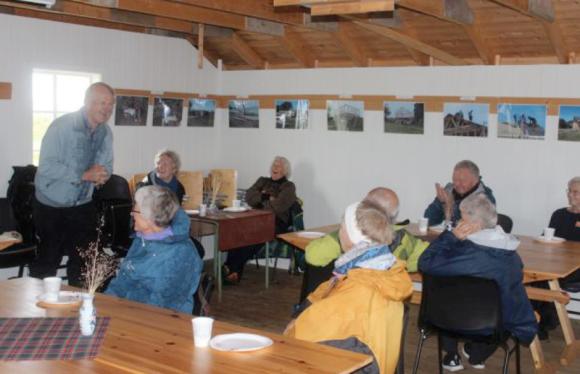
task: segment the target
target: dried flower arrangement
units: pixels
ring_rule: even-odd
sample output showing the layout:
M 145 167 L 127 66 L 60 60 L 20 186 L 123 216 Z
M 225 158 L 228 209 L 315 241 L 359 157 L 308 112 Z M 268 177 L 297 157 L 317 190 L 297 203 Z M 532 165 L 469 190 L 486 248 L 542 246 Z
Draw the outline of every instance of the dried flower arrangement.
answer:
M 219 200 L 223 200 L 224 196 L 219 193 L 222 186 L 222 179 L 220 174 L 211 174 L 206 178 L 204 180 L 203 190 L 204 198 L 204 202 L 211 206 L 217 206 Z
M 104 217 L 100 217 L 97 229 L 97 239 L 89 244 L 87 250 L 79 249 L 80 256 L 84 261 L 82 268 L 82 277 L 84 281 L 84 285 L 86 290 L 89 294 L 93 295 L 98 289 L 108 278 L 114 274 L 118 266 L 119 260 L 113 256 L 108 255 L 103 251 L 101 239 L 102 233 L 102 228 L 104 225 Z

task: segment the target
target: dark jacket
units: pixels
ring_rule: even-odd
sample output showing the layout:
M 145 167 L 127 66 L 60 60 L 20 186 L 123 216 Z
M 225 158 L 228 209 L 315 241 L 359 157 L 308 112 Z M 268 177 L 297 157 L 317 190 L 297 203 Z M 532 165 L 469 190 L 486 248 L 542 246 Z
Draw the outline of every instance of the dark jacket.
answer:
M 523 263 L 515 250 L 509 250 L 479 245 L 470 240 L 459 240 L 451 231 L 445 231 L 424 251 L 419 260 L 419 270 L 424 273 L 439 276 L 450 276 L 463 275 L 479 277 L 496 281 L 499 287 L 501 296 L 503 323 L 505 328 L 524 343 L 529 344 L 537 333 L 537 323 L 523 284 Z
M 153 170 L 140 182 L 137 185 L 137 189 L 144 186 L 155 185 L 159 185 L 167 188 L 166 184 L 160 184 L 156 176 L 156 172 L 157 171 Z M 183 198 L 185 195 L 185 188 L 174 175 L 174 177 L 176 180 L 176 189 L 170 189 L 176 194 L 179 204 L 182 204 Z
M 127 255 L 121 264 L 118 274 L 110 283 L 105 293 L 143 303 L 162 307 L 190 314 L 193 309 L 193 295 L 198 286 L 202 268 L 202 261 L 189 237 L 190 220 L 183 210 L 179 209 L 175 216 L 171 225 L 173 235 L 161 240 L 145 240 L 139 237 L 135 238 Z
M 245 200 L 251 207 L 255 208 L 272 210 L 276 216 L 276 226 L 282 228 L 286 228 L 291 225 L 289 211 L 293 204 L 297 201 L 295 184 L 285 178 L 275 181 L 267 177 L 261 177 L 246 191 Z M 274 198 L 271 201 L 270 197 Z
M 463 197 L 463 199 L 454 199 L 451 221 L 453 223 L 458 222 L 461 218 L 461 214 L 459 208 L 461 201 L 468 196 L 480 193 L 485 193 L 486 197 L 494 204 L 496 203 L 492 190 L 488 187 L 484 185 L 484 183 L 480 181 L 476 189 L 470 194 Z M 445 220 L 445 214 L 443 205 L 436 196 L 432 203 L 427 208 L 424 213 L 424 217 L 429 219 L 429 225 L 437 225 Z M 451 193 L 453 189 L 453 185 L 449 182 L 444 189 L 449 193 Z

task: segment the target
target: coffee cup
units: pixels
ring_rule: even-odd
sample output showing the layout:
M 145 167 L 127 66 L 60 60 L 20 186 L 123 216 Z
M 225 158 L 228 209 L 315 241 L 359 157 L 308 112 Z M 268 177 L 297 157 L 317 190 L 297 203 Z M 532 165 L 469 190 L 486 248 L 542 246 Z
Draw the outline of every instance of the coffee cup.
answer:
M 545 240 L 549 240 L 549 241 L 553 240 L 555 232 L 555 229 L 550 227 L 548 227 L 544 229 L 543 234 Z
M 240 208 L 241 206 L 241 200 L 236 200 L 238 199 L 234 200 L 233 199 L 232 206 L 232 207 L 236 208 Z
M 422 233 L 426 233 L 428 229 L 428 219 L 423 217 L 419 219 L 418 224 L 419 231 Z
M 60 290 L 62 281 L 61 277 L 47 277 L 43 279 L 44 289 L 44 301 L 51 302 L 57 302 L 58 300 Z
M 206 216 L 207 212 L 207 205 L 205 204 L 201 204 L 199 208 L 199 215 L 202 217 Z
M 207 347 L 211 338 L 212 334 L 213 319 L 209 317 L 196 317 L 192 319 L 192 325 L 194 341 L 194 345 L 197 347 Z

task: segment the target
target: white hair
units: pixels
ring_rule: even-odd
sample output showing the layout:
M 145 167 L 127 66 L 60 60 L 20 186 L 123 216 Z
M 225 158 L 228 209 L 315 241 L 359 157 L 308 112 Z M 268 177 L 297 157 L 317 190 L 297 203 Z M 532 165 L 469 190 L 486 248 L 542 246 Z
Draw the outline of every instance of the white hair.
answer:
M 482 193 L 468 196 L 460 203 L 460 208 L 462 215 L 470 216 L 470 219 L 480 223 L 483 229 L 487 229 L 494 228 L 497 224 L 497 213 L 495 205 Z
M 175 173 L 176 175 L 179 171 L 181 167 L 181 163 L 179 155 L 174 151 L 166 149 L 165 149 L 158 151 L 158 152 L 155 156 L 154 162 L 156 167 L 161 157 L 166 156 L 171 159 L 175 167 Z
M 573 177 L 568 183 L 568 188 L 571 189 L 573 185 L 578 184 L 580 184 L 580 176 L 575 176 L 577 177 Z
M 179 208 L 179 204 L 177 198 L 173 192 L 167 188 L 158 186 L 150 185 L 152 186 L 145 186 L 138 189 L 135 194 L 135 202 L 139 207 L 141 216 L 146 219 L 152 222 L 159 227 L 164 228 L 169 226 L 176 213 Z
M 282 156 L 276 156 L 273 161 L 272 164 L 273 164 L 278 161 L 283 165 L 284 171 L 284 176 L 288 178 L 290 178 L 291 174 L 291 165 L 288 159 Z
M 455 165 L 454 170 L 455 171 L 459 169 L 465 169 L 469 170 L 472 175 L 476 178 L 479 179 L 480 175 L 480 171 L 478 166 L 472 161 L 468 160 L 462 160 Z

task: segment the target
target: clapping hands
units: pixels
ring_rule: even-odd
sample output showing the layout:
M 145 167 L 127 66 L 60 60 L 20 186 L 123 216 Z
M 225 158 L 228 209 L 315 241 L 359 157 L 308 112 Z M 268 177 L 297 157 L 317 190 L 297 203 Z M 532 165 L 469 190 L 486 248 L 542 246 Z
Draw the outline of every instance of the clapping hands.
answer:
M 91 182 L 98 186 L 103 185 L 109 179 L 109 175 L 106 169 L 101 165 L 94 165 L 83 173 L 82 180 Z

